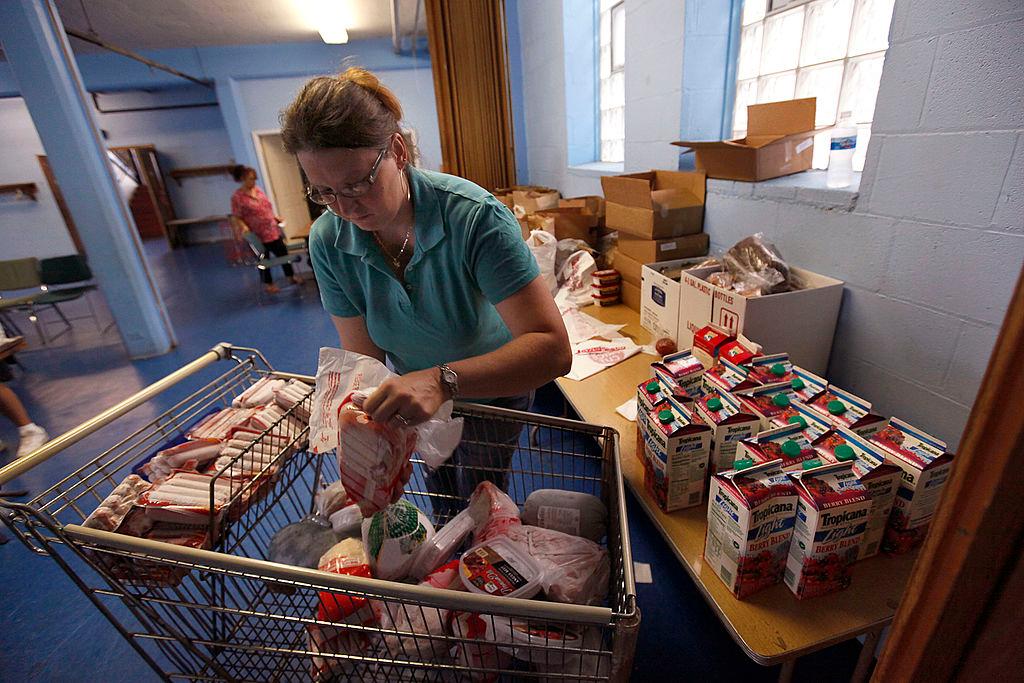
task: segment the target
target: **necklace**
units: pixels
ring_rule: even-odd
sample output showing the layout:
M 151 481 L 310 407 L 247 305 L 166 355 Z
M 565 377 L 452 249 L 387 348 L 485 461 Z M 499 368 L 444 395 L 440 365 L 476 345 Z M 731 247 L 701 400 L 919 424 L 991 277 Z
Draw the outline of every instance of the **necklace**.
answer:
M 402 267 L 401 260 L 405 252 L 412 233 L 412 227 L 410 226 L 406 233 L 401 247 L 397 255 L 393 255 L 375 231 L 373 235 L 383 253 L 392 264 L 395 271 L 400 271 Z

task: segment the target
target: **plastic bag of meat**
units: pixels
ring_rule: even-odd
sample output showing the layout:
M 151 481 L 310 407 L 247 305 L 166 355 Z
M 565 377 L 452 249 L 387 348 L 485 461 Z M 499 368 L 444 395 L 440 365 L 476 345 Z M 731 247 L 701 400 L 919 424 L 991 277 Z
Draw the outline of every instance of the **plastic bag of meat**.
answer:
M 274 392 L 287 384 L 286 380 L 267 377 L 263 377 L 260 379 L 232 401 L 232 407 L 239 408 L 247 408 L 260 407 L 266 405 L 274 400 Z
M 479 670 L 484 669 L 506 669 L 511 661 L 511 654 L 497 647 L 494 620 L 508 617 L 497 617 L 466 612 L 453 611 L 449 614 L 448 623 L 449 629 L 454 636 L 473 640 L 457 643 L 452 649 L 452 654 L 457 664 L 470 668 L 469 679 L 475 681 L 496 681 L 500 674 Z
M 722 260 L 727 270 L 733 277 L 733 288 L 746 296 L 753 296 L 779 293 L 801 288 L 801 283 L 790 271 L 789 267 L 773 244 L 767 241 L 761 232 L 741 240 L 728 250 Z
M 83 523 L 85 527 L 109 531 L 116 530 L 143 493 L 151 488 L 150 484 L 136 474 L 130 474 L 124 480 L 107 495 L 101 503 L 86 519 Z
M 496 536 L 507 534 L 509 529 L 521 525 L 519 508 L 508 495 L 491 482 L 485 480 L 479 484 L 471 496 L 467 511 L 474 521 L 475 527 L 473 533 L 473 545 L 477 545 Z
M 449 612 L 441 608 L 394 602 L 373 601 L 379 625 L 385 631 L 398 631 L 409 635 L 388 634 L 384 636 L 384 646 L 391 656 L 420 661 L 432 661 L 449 655 L 450 643 L 442 637 L 446 634 L 445 625 Z M 419 585 L 448 590 L 462 590 L 461 582 L 458 577 L 458 560 L 454 560 L 426 576 Z M 435 639 L 429 636 L 439 636 Z
M 371 577 L 371 570 L 366 552 L 360 539 L 350 538 L 341 541 L 333 546 L 320 558 L 317 567 L 320 571 L 342 575 Z M 374 616 L 367 599 L 358 595 L 321 591 L 319 595 L 320 601 L 317 618 L 322 621 L 357 623 L 371 623 Z
M 374 577 L 387 580 L 401 580 L 407 577 L 417 553 L 425 542 L 434 536 L 434 529 L 429 519 L 417 508 L 406 500 L 400 500 L 362 521 L 362 538 L 370 560 L 371 569 Z
M 546 596 L 552 601 L 575 604 L 597 604 L 607 596 L 610 573 L 610 564 L 607 550 L 595 543 L 586 539 L 550 529 L 522 525 L 509 528 L 505 533 L 509 538 L 525 546 L 530 555 L 543 566 L 542 586 Z
M 462 418 L 452 418 L 452 402 L 446 402 L 430 420 L 411 428 L 375 424 L 361 409 L 362 402 L 380 383 L 394 375 L 382 364 L 373 358 L 337 349 L 321 348 L 315 392 L 310 419 L 310 450 L 321 454 L 337 448 L 340 473 L 349 494 L 366 516 L 380 510 L 401 495 L 401 487 L 411 474 L 410 457 L 414 450 L 430 468 L 437 468 L 448 459 L 461 439 Z
M 217 457 L 220 453 L 222 446 L 219 442 L 199 441 L 185 441 L 185 442 L 158 452 L 142 467 L 142 471 L 151 482 L 161 481 L 169 476 L 175 469 L 182 469 L 195 470 L 200 466 Z

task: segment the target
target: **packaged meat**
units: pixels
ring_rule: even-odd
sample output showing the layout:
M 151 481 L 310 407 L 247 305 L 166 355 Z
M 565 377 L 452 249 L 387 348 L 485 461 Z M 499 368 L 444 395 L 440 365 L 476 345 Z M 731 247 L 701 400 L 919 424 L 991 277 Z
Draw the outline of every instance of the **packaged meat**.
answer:
M 298 522 L 286 526 L 277 531 L 271 539 L 268 551 L 268 559 L 273 562 L 295 566 L 311 568 L 317 568 L 321 559 L 338 541 L 330 522 L 317 511 Z
M 472 543 L 478 544 L 497 536 L 505 534 L 508 529 L 521 524 L 519 508 L 507 494 L 491 482 L 486 480 L 478 484 L 471 497 L 467 509 L 475 524 Z
M 584 646 L 584 626 L 563 624 L 493 615 L 494 638 L 500 650 L 507 652 L 520 661 L 542 664 L 549 661 L 575 656 L 578 662 L 579 655 L 577 651 Z
M 410 457 L 416 445 L 416 432 L 409 429 L 376 423 L 353 403 L 347 403 L 340 409 L 338 421 L 340 436 L 337 455 L 341 480 L 348 494 L 366 516 L 382 510 L 395 500 L 411 472 Z
M 351 504 L 331 514 L 329 520 L 336 535 L 341 536 L 359 535 L 363 516 L 357 505 Z
M 363 630 L 341 626 L 336 627 L 308 624 L 306 628 L 308 650 L 316 654 L 310 657 L 310 673 L 313 683 L 327 683 L 338 680 L 344 680 L 344 674 L 354 670 L 355 662 L 343 658 L 322 656 L 329 654 L 339 654 L 363 657 L 373 651 L 373 639 Z M 367 680 L 364 676 L 360 680 Z
M 400 500 L 362 521 L 362 538 L 368 554 L 371 568 L 374 577 L 387 580 L 402 580 L 408 576 L 417 553 L 426 542 L 434 536 L 435 531 L 429 519 L 417 508 L 406 500 Z
M 169 476 L 175 469 L 184 469 L 195 470 L 219 455 L 222 447 L 219 442 L 199 441 L 185 441 L 185 442 L 157 452 L 142 468 L 143 472 L 151 482 L 159 481 Z
M 115 531 L 143 493 L 151 488 L 151 484 L 135 474 L 130 474 L 104 498 L 100 505 L 89 515 L 83 523 L 85 527 L 109 531 Z
M 388 634 L 384 636 L 384 645 L 390 656 L 420 661 L 432 661 L 449 655 L 450 643 L 446 638 L 445 624 L 449 612 L 440 608 L 392 602 L 373 601 L 378 622 L 383 630 L 393 630 L 410 635 Z M 462 590 L 458 569 L 459 560 L 453 560 L 427 576 L 419 585 L 448 590 Z
M 222 516 L 233 496 L 243 490 L 245 483 L 226 477 L 217 477 L 207 474 L 176 470 L 168 477 L 142 494 L 137 503 L 153 521 L 177 524 L 188 526 L 205 526 L 212 520 L 216 521 Z
M 274 400 L 274 391 L 287 385 L 285 380 L 268 377 L 264 377 L 260 379 L 232 401 L 232 407 L 237 408 L 250 408 L 263 406 Z
M 610 577 L 610 563 L 607 549 L 587 539 L 553 530 L 523 525 L 509 530 L 507 538 L 515 543 L 517 548 L 524 548 L 539 565 L 542 573 L 539 579 L 547 599 L 557 602 L 576 604 L 598 604 L 607 597 Z
M 512 656 L 495 645 L 494 621 L 497 617 L 466 612 L 452 611 L 448 619 L 448 628 L 456 638 L 472 639 L 472 642 L 457 642 L 453 647 L 451 652 L 456 664 L 466 667 L 469 671 L 468 678 L 473 681 L 496 681 L 500 675 L 489 670 L 508 668 Z
M 538 489 L 529 495 L 524 504 L 522 520 L 525 524 L 554 530 L 586 538 L 597 543 L 607 534 L 607 508 L 599 498 L 590 494 L 556 489 Z
M 546 659 L 534 662 L 534 666 L 539 673 L 558 675 L 558 677 L 549 680 L 562 681 L 585 680 L 606 680 L 610 678 L 611 664 L 611 653 L 605 644 L 601 630 L 593 627 L 586 627 L 583 631 L 582 641 L 580 645 L 573 644 L 572 649 L 568 648 L 554 652 L 548 651 Z M 540 678 L 545 682 L 550 679 Z
M 329 573 L 370 578 L 371 572 L 368 559 L 361 540 L 356 538 L 349 538 L 341 541 L 333 546 L 318 560 L 317 569 Z M 355 624 L 374 619 L 367 599 L 361 596 L 321 591 L 319 595 L 320 601 L 317 618 L 322 621 L 338 622 L 352 620 Z
M 469 592 L 498 597 L 508 597 L 529 598 L 540 592 L 544 576 L 541 566 L 528 551 L 525 543 L 514 542 L 505 536 L 497 536 L 468 550 L 460 560 L 460 576 L 463 584 Z
M 253 416 L 259 411 L 255 408 L 226 408 L 203 418 L 186 433 L 186 437 L 190 440 L 198 440 L 221 441 L 225 440 L 235 428 L 247 426 Z
M 323 486 L 316 495 L 315 502 L 317 508 L 322 516 L 329 517 L 338 511 L 352 503 L 348 496 L 344 487 L 340 481 L 336 481 L 326 486 Z
M 476 527 L 468 507 L 457 514 L 448 522 L 430 539 L 425 542 L 417 555 L 410 573 L 411 577 L 417 580 L 422 579 L 446 562 L 463 544 Z
M 313 392 L 313 388 L 303 382 L 293 379 L 282 387 L 274 391 L 274 401 L 285 410 L 295 408 L 292 412 L 298 419 L 308 423 L 310 414 L 309 404 L 304 402 Z

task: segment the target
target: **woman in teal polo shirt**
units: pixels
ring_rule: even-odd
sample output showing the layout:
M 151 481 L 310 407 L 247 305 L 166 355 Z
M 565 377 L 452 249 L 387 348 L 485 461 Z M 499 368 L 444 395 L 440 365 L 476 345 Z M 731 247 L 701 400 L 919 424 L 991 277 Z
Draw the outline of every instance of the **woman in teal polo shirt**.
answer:
M 352 67 L 338 76 L 312 78 L 282 115 L 282 135 L 286 149 L 296 155 L 309 181 L 309 199 L 329 209 L 314 223 L 310 237 L 310 253 L 325 310 L 331 315 L 343 348 L 390 362 L 400 376 L 384 383 L 365 403 L 375 421 L 417 424 L 432 415 L 444 401 L 453 397 L 525 410 L 532 390 L 569 371 L 572 355 L 564 325 L 512 214 L 487 191 L 464 179 L 412 167 L 413 147 L 398 128 L 403 114 L 397 98 L 370 72 Z M 511 449 L 494 459 L 460 449 L 454 458 L 463 469 L 479 469 L 466 480 L 433 482 L 432 490 L 463 499 L 481 477 L 503 484 Z

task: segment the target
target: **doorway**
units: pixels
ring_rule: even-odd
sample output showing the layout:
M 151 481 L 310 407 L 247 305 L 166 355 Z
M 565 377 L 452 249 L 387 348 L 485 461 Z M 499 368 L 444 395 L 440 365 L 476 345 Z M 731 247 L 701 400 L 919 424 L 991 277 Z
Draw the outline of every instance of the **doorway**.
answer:
M 310 210 L 305 194 L 305 184 L 301 169 L 295 157 L 284 150 L 281 133 L 277 131 L 254 131 L 253 136 L 260 167 L 260 174 L 265 180 L 268 196 L 278 216 L 284 219 L 285 223 L 284 231 L 287 241 L 304 239 L 308 236 L 311 225 L 316 216 Z

